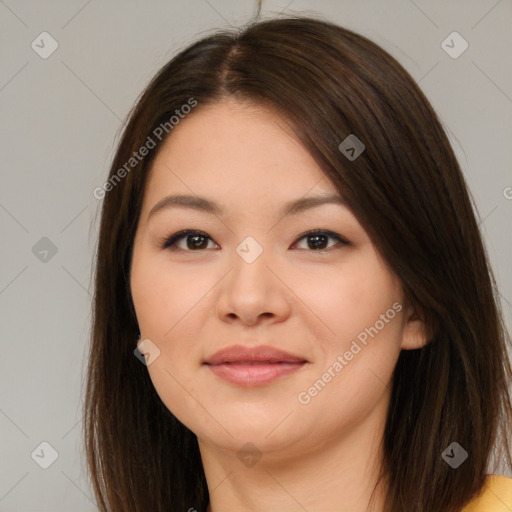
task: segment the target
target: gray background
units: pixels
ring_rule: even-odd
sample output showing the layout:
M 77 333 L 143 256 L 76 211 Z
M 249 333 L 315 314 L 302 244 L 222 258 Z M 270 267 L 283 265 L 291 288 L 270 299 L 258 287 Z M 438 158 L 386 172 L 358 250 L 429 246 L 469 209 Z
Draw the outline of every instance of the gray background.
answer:
M 91 317 L 92 263 L 101 203 L 91 192 L 104 183 L 125 116 L 138 95 L 154 73 L 182 47 L 213 30 L 243 24 L 257 12 L 253 0 L 125 1 L 76 0 L 56 2 L 0 0 L 1 75 L 0 80 L 2 186 L 0 190 L 1 255 L 0 290 L 2 357 L 0 361 L 0 511 L 97 511 L 88 483 L 81 448 L 81 410 L 85 360 Z M 512 275 L 510 266 L 512 203 L 511 148 L 512 136 L 512 72 L 510 62 L 512 46 L 512 4 L 510 0 L 434 1 L 421 0 L 325 1 L 284 0 L 263 2 L 262 17 L 284 13 L 320 13 L 331 20 L 366 35 L 394 55 L 416 79 L 439 114 L 455 150 L 477 204 L 482 230 L 500 288 L 507 323 L 511 327 Z M 455 60 L 445 52 L 440 43 L 455 30 L 470 44 L 467 50 Z M 30 45 L 45 30 L 59 43 L 56 51 L 44 60 Z M 46 470 L 35 463 L 44 440 L 58 452 L 58 459 Z M 53 244 L 58 252 L 44 253 Z

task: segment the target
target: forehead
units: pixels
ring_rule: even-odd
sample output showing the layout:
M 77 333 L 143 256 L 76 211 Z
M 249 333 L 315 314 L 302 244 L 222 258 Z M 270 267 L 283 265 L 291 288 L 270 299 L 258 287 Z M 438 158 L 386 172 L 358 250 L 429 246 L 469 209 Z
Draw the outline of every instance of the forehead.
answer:
M 305 195 L 310 191 L 317 193 L 337 193 L 336 189 L 327 179 L 313 158 L 299 142 L 284 119 L 270 109 L 254 104 L 240 103 L 233 100 L 226 100 L 212 105 L 199 105 L 174 128 L 160 149 L 153 163 L 146 186 L 147 208 L 151 208 L 156 202 L 169 193 L 194 194 L 218 198 L 220 202 L 231 202 L 237 198 L 248 207 L 253 203 L 261 205 L 270 201 L 284 202 Z

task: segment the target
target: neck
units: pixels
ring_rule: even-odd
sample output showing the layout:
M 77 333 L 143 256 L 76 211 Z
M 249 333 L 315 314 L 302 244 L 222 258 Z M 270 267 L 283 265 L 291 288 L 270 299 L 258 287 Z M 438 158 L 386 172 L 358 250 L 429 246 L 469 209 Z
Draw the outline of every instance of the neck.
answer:
M 250 512 L 267 512 L 274 509 L 283 512 L 295 512 L 299 510 L 345 512 L 382 512 L 387 481 L 378 483 L 378 473 L 382 459 L 382 443 L 388 400 L 383 400 L 360 424 L 344 427 L 342 431 L 327 439 L 320 439 L 312 446 L 311 439 L 316 439 L 313 432 L 308 438 L 308 452 L 302 446 L 287 446 L 286 450 L 272 451 L 263 451 L 261 458 L 252 466 L 242 464 L 235 451 L 220 448 L 204 439 L 198 439 L 204 469 L 210 492 L 210 502 L 206 512 L 228 512 L 239 510 Z

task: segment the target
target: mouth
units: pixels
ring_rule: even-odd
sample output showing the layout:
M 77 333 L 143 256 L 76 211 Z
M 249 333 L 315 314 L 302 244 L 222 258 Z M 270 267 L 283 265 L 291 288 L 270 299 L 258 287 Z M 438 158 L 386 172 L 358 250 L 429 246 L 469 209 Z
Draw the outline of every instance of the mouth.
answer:
M 266 384 L 286 375 L 293 373 L 307 365 L 308 361 L 301 357 L 293 355 L 269 346 L 262 346 L 251 348 L 240 346 L 232 346 L 218 352 L 203 363 L 218 377 L 231 383 L 243 386 L 252 387 Z

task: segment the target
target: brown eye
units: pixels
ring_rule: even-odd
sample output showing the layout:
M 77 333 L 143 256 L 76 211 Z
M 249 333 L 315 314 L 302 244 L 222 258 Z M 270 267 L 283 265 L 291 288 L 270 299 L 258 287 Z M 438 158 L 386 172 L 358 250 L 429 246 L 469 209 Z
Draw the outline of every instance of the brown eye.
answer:
M 200 231 L 188 230 L 183 230 L 164 240 L 162 244 L 162 249 L 191 251 L 195 251 L 207 249 L 208 240 L 213 240 L 205 233 Z M 179 246 L 178 243 L 183 239 L 185 239 L 185 246 Z
M 350 245 L 348 241 L 339 235 L 335 233 L 329 231 L 323 230 L 316 230 L 303 234 L 298 240 L 307 239 L 307 249 L 314 251 L 323 251 L 328 249 L 327 247 L 329 238 L 336 240 L 339 244 L 344 245 Z

